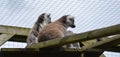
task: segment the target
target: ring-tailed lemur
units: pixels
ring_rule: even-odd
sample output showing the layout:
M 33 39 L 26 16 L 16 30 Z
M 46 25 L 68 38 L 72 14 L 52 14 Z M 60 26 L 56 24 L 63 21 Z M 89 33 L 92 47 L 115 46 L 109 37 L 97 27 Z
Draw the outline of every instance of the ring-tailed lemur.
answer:
M 48 24 L 51 23 L 51 19 L 50 14 L 44 13 L 42 13 L 38 18 L 34 25 L 30 31 L 30 32 L 27 38 L 26 43 L 27 41 L 27 46 L 29 46 L 33 44 L 38 43 L 38 38 L 37 37 L 39 33 L 40 31 L 41 33 L 41 29 Z
M 74 21 L 74 17 L 73 17 L 69 15 L 65 15 L 63 16 L 59 19 L 54 22 L 51 23 L 45 26 L 39 34 L 38 37 L 37 37 L 39 42 L 45 41 L 56 38 L 65 37 L 65 33 L 67 32 L 67 28 L 70 27 L 74 28 L 75 26 Z

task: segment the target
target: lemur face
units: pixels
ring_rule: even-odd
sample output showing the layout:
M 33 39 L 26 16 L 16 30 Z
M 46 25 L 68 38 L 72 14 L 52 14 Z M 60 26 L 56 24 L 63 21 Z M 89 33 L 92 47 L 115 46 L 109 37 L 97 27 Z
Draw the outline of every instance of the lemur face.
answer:
M 74 17 L 73 17 L 69 15 L 67 15 L 66 20 L 67 25 L 73 28 L 75 28 L 76 27 L 74 23 Z
M 51 19 L 50 14 L 46 13 L 42 13 L 39 17 L 38 19 L 38 23 L 44 23 L 48 24 L 51 23 Z
M 51 19 L 50 14 L 44 13 L 43 14 L 44 17 L 43 18 L 45 23 L 51 23 Z
M 40 15 L 38 19 L 40 20 L 38 22 L 40 26 L 42 28 L 48 24 L 51 23 L 51 19 L 50 14 L 44 13 Z

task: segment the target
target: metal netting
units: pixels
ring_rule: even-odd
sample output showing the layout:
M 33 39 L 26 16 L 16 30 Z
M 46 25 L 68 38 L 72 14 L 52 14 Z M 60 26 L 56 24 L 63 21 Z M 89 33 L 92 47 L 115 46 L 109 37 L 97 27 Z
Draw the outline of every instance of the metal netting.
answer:
M 0 25 L 19 26 L 17 27 L 27 27 L 31 28 L 32 27 L 34 23 L 37 19 L 40 14 L 45 12 L 47 13 L 51 13 L 52 21 L 53 21 L 64 15 L 69 14 L 74 16 L 75 18 L 75 24 L 78 26 L 74 29 L 68 29 L 76 33 L 79 33 L 88 31 L 92 30 L 109 26 L 117 24 L 120 24 L 120 0 L 1 0 L 0 3 Z M 0 47 L 7 48 L 24 48 L 26 45 L 26 43 L 7 42 L 5 44 Z M 105 52 L 106 57 L 120 57 L 120 53 L 109 52 Z

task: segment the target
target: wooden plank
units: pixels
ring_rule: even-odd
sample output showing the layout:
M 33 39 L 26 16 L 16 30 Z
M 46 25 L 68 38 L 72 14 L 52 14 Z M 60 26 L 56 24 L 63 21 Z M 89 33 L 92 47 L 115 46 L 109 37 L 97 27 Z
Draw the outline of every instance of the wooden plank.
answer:
M 97 49 L 92 49 L 86 50 L 78 49 L 66 48 L 65 48 L 62 50 L 57 51 L 59 52 L 63 51 L 68 52 L 84 52 L 82 51 L 87 52 L 103 52 L 103 50 Z M 1 51 L 19 51 L 17 52 L 22 51 L 36 51 L 35 48 L 1 48 Z M 53 50 L 53 52 L 54 52 L 54 51 Z
M 14 34 L 1 34 L 0 37 L 0 46 L 10 39 L 13 35 L 14 37 Z
M 15 34 L 18 35 L 23 35 L 27 36 L 29 32 L 30 28 L 24 28 L 20 27 L 8 26 L 0 25 L 0 33 Z
M 106 48 L 107 49 L 108 48 L 118 46 L 116 45 L 120 44 L 120 35 L 116 35 L 116 36 L 110 38 L 106 40 L 99 42 L 98 46 L 99 44 L 99 46 L 94 47 L 96 48 L 102 48 L 102 49 Z M 97 43 L 96 42 L 96 44 L 97 44 Z M 101 45 L 100 46 L 100 44 L 101 44 Z
M 74 52 L 74 53 L 68 52 L 67 54 L 66 52 L 52 52 L 52 53 L 40 53 L 40 52 L 1 52 L 2 54 L 1 54 L 1 57 L 69 57 L 70 55 L 71 57 L 80 57 L 80 53 Z M 93 54 L 92 55 L 93 55 Z M 95 54 L 94 54 L 95 55 Z M 93 57 L 93 56 L 92 57 Z
M 39 56 L 44 55 L 42 57 L 44 56 L 46 57 L 50 56 L 49 57 L 52 55 L 56 55 L 57 53 L 57 56 L 60 55 L 62 55 L 62 57 L 67 57 L 65 55 L 71 56 L 74 57 L 75 56 L 76 57 L 76 56 L 79 57 L 80 57 L 82 52 L 83 52 L 82 50 L 78 49 L 80 50 L 70 49 L 65 49 L 61 51 L 46 51 L 48 52 L 35 51 L 35 49 L 33 48 L 28 50 L 27 48 L 27 50 L 23 48 L 2 48 L 1 50 L 2 54 L 7 55 L 16 55 L 14 54 L 20 55 L 21 53 L 25 55 L 27 54 L 27 57 L 29 53 L 29 57 L 30 56 L 34 54 L 41 55 Z M 85 54 L 85 57 L 90 57 L 88 56 L 96 57 L 100 56 L 102 54 L 103 50 L 93 49 L 88 50 L 84 51 L 85 52 L 84 56 Z M 73 56 L 72 55 L 73 53 L 75 55 Z M 32 56 L 34 57 L 36 55 Z M 48 56 L 45 56 L 46 54 Z M 52 56 L 55 57 L 56 57 L 56 56 Z M 64 54 L 63 55 L 63 53 L 64 53 Z M 78 55 L 77 56 L 77 54 L 78 54 Z
M 50 40 L 43 42 L 41 42 L 37 44 L 32 45 L 26 48 L 41 48 L 48 47 L 61 46 L 67 44 L 78 42 L 80 42 L 93 39 L 98 38 L 99 38 L 111 35 L 118 34 L 120 33 L 120 24 L 119 24 L 117 25 L 116 25 L 104 28 L 95 30 L 82 33 L 77 34 L 75 35 L 62 38 L 58 38 Z
M 17 52 L 24 51 L 35 51 L 35 49 L 33 48 L 26 48 L 28 49 L 22 48 L 1 48 L 1 51 L 5 51 L 3 52 L 7 51 L 5 52 L 10 51 L 19 51 Z
M 98 49 L 94 49 L 84 50 L 80 49 L 68 48 L 64 48 L 63 50 L 59 50 L 58 52 L 62 51 L 71 52 L 84 52 L 82 51 L 87 52 L 103 52 L 103 50 Z M 35 48 L 1 48 L 1 51 L 36 51 Z M 54 52 L 54 51 L 53 50 L 53 52 Z
M 85 46 L 82 47 L 83 50 L 94 48 L 103 49 L 107 49 L 118 45 L 119 43 L 120 45 L 120 35 L 116 35 L 116 36 L 110 38 L 106 40 L 101 41 L 91 45 Z
M 112 46 L 114 47 L 103 49 L 104 50 L 114 52 L 120 52 L 120 46 Z

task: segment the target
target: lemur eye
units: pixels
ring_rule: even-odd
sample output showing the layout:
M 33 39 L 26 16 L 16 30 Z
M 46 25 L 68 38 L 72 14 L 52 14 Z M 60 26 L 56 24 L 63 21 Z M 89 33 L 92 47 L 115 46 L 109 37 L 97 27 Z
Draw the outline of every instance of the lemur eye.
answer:
M 48 14 L 47 17 L 50 17 Z
M 43 16 L 40 17 L 44 18 L 44 14 Z
M 73 22 L 74 22 L 74 19 L 72 18 L 68 19 Z
M 72 21 L 73 19 L 72 18 L 68 19 Z
M 47 17 L 50 17 L 50 15 L 47 15 Z

